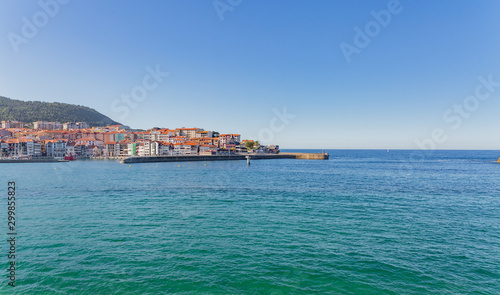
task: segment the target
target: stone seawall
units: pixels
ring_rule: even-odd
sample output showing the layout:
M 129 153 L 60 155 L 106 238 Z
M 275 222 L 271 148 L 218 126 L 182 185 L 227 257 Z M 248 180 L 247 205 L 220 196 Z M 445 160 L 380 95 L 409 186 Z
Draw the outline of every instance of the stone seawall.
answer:
M 170 156 L 148 157 L 132 157 L 126 158 L 121 160 L 121 163 L 137 163 L 160 162 L 172 162 L 195 161 L 216 161 L 239 160 L 246 160 L 248 156 L 250 160 L 271 159 L 296 159 L 319 160 L 326 160 L 330 157 L 327 153 L 325 154 L 317 153 L 319 154 L 299 153 L 283 153 L 279 154 L 272 154 L 228 155 L 202 155 L 180 156 Z
M 69 162 L 66 160 L 61 160 L 50 158 L 46 159 L 17 159 L 19 160 L 11 159 L 0 159 L 0 163 L 38 163 L 57 162 Z
M 159 162 L 170 162 L 193 161 L 215 161 L 238 160 L 246 160 L 247 155 L 194 155 L 190 156 L 171 156 L 149 157 L 131 157 L 121 160 L 121 163 L 136 163 Z M 274 155 L 248 155 L 251 160 L 268 159 L 294 159 L 296 156 L 290 155 L 272 154 Z

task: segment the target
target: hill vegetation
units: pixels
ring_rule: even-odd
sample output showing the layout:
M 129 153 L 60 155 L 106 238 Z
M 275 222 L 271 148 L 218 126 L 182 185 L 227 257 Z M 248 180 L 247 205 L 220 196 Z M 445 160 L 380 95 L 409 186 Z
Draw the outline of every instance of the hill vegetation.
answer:
M 52 103 L 37 101 L 25 101 L 15 100 L 0 96 L 0 121 L 9 120 L 15 120 L 27 123 L 38 121 L 55 121 L 63 123 L 68 122 L 88 122 L 90 126 L 101 126 L 121 124 L 117 122 L 91 108 L 83 106 L 56 102 Z

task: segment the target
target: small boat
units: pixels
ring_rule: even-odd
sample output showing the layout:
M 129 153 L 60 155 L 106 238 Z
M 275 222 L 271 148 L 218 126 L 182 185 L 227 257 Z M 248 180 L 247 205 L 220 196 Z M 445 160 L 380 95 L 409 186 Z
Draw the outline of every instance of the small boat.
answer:
M 70 152 L 70 155 L 69 156 L 65 156 L 64 159 L 64 160 L 71 161 L 76 160 L 77 158 L 76 154 L 74 157 Z

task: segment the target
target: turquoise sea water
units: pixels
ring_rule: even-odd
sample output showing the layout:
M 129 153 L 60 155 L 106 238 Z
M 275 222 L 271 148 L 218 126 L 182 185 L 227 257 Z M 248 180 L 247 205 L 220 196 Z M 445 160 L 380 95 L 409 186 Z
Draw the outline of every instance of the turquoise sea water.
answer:
M 330 150 L 330 161 L 286 160 L 258 160 L 247 167 L 245 161 L 211 162 L 151 163 L 127 165 L 112 161 L 79 161 L 67 163 L 0 164 L 0 176 L 3 193 L 0 218 L 7 240 L 7 181 L 15 180 L 17 189 L 17 227 L 16 288 L 6 286 L 8 242 L 0 243 L 0 254 L 4 268 L 0 288 L 3 294 L 289 294 L 500 294 L 500 164 L 495 162 L 500 155 L 500 151 L 406 151 Z

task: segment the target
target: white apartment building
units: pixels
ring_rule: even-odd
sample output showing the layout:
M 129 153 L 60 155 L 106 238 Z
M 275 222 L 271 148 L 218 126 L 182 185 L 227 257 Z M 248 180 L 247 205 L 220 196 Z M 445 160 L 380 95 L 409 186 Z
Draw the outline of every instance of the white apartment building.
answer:
M 62 124 L 59 122 L 55 122 L 39 121 L 35 121 L 37 122 L 33 122 L 33 127 L 34 129 L 45 130 L 52 130 L 63 129 L 63 124 Z
M 196 136 L 196 132 L 203 131 L 205 130 L 198 128 L 186 128 L 182 127 L 184 128 L 177 128 L 176 131 L 179 131 L 179 135 L 181 136 L 185 136 L 189 138 L 195 138 Z
M 68 130 L 78 129 L 76 130 L 82 129 L 86 129 L 90 128 L 90 125 L 86 122 L 75 122 L 77 123 L 72 122 L 68 122 L 63 124 L 63 128 L 61 129 Z
M 92 137 L 85 137 L 77 139 L 76 138 L 76 143 L 79 144 L 83 144 L 88 146 L 89 145 L 94 145 L 99 147 L 103 147 L 104 142 L 102 141 L 104 140 L 97 140 L 96 138 Z
M 2 121 L 1 124 L 2 128 L 6 129 L 11 128 L 23 128 L 24 124 L 23 122 L 17 121 Z
M 177 143 L 173 144 L 173 148 L 172 155 L 176 156 L 177 155 L 197 155 L 198 153 L 198 144 L 196 143 L 188 142 L 185 142 L 181 143 Z
M 225 149 L 226 144 L 233 144 L 236 142 L 240 142 L 240 135 L 238 134 L 221 134 L 219 137 L 219 145 L 222 149 L 223 146 Z
M 198 138 L 212 138 L 213 134 L 212 135 L 212 131 L 198 131 L 195 133 L 195 137 Z
M 67 153 L 67 144 L 66 140 L 58 139 L 52 139 L 54 140 L 49 140 L 45 141 L 45 147 L 46 155 L 49 157 L 64 157 Z M 74 148 L 73 151 L 74 153 Z

